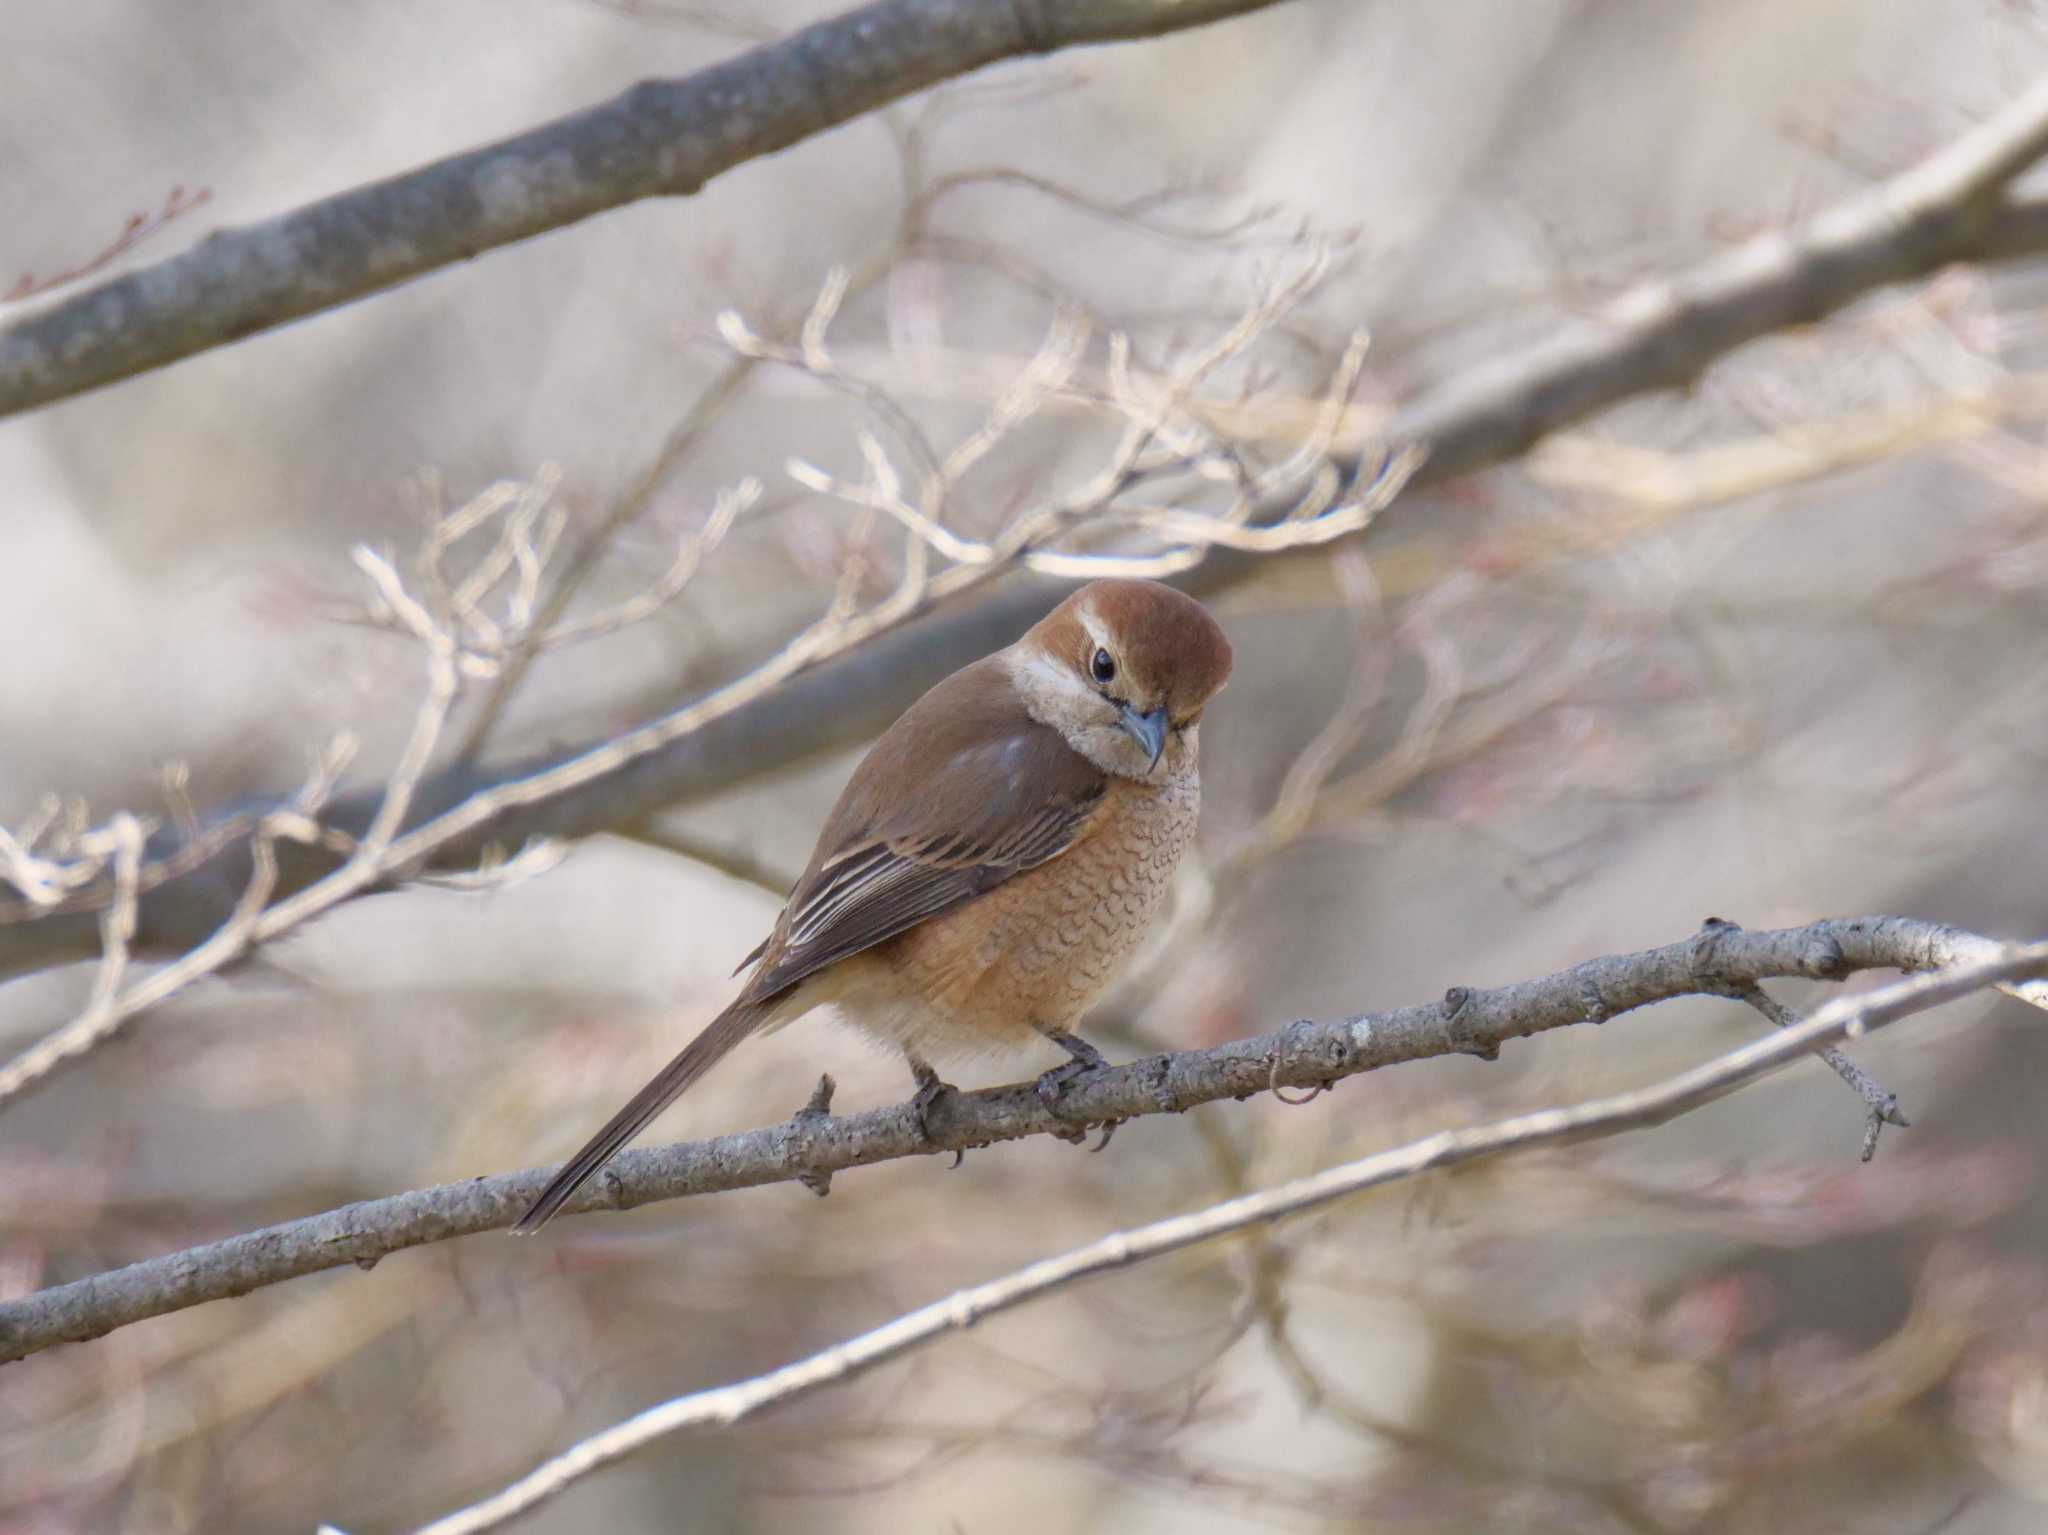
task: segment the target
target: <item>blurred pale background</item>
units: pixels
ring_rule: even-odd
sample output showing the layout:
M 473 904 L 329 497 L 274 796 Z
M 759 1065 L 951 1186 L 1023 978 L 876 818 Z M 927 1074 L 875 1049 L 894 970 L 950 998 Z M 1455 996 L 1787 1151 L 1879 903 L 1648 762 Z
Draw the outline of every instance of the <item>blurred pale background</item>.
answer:
M 834 334 L 939 421 L 952 403 L 915 388 L 920 346 L 1028 355 L 1050 313 L 998 260 L 1078 296 L 1162 356 L 1227 324 L 1303 222 L 1356 240 L 1268 357 L 1298 387 L 1370 324 L 1364 400 L 1401 400 L 1615 290 L 1868 185 L 1988 114 L 2048 66 L 2042 7 L 1989 0 L 1414 3 L 1300 3 L 1190 36 L 1009 68 L 739 169 L 690 201 L 641 204 L 126 385 L 0 424 L 7 596 L 0 603 L 0 821 L 18 822 L 47 790 L 155 811 L 159 765 L 184 760 L 201 809 L 291 783 L 334 730 L 356 730 L 371 774 L 410 725 L 422 668 L 411 647 L 333 616 L 356 592 L 349 545 L 417 543 L 405 487 L 429 469 L 456 495 L 557 462 L 577 528 L 600 522 L 721 368 L 717 312 L 786 324 L 833 265 L 882 270 L 901 226 L 909 133 L 930 176 L 1009 166 L 1105 203 L 1180 188 L 1150 230 L 1008 182 L 963 189 L 932 220 L 984 262 L 906 252 L 851 300 Z M 1101 1038 L 1118 1055 L 1398 1004 L 1682 937 L 1710 912 L 1754 927 L 1889 909 L 2015 936 L 2048 932 L 2041 896 L 2048 462 L 2026 411 L 1936 447 L 1880 444 L 1843 473 L 1769 477 L 1735 500 L 1686 496 L 1688 454 L 1988 389 L 2034 365 L 2043 285 L 2023 270 L 1951 273 L 1738 353 L 1686 394 L 1635 401 L 1536 459 L 1403 500 L 1358 549 L 1276 562 L 1217 598 L 1241 663 L 1206 732 L 1206 842 L 1175 944 L 1112 1003 Z M 1658 1132 L 1430 1183 L 1092 1285 L 736 1431 L 665 1443 L 541 1512 L 531 1530 L 2035 1530 L 2048 1494 L 2048 1350 L 2034 1026 L 1982 1003 L 1918 1021 L 1857 1051 L 1916 1119 L 1859 1167 L 1860 1105 L 1816 1064 Z M 1653 1079 L 1764 1026 L 1733 1003 L 1690 1006 L 1348 1082 L 1306 1109 L 1261 1100 L 1129 1125 L 1101 1158 L 1038 1143 L 842 1176 L 827 1202 L 785 1186 L 561 1225 L 533 1243 L 476 1238 L 185 1313 L 0 1371 L 0 1531 L 393 1530 L 481 1494 L 571 1438 L 660 1397 L 754 1373 L 1038 1255 L 1440 1127 Z M 477 896 L 416 888 L 359 902 L 138 1024 L 0 1121 L 0 1281 L 16 1292 L 337 1203 L 563 1155 L 728 995 L 726 975 L 765 929 L 791 876 L 852 759 L 839 753 L 574 852 L 547 876 Z M 88 0 L 15 8 L 0 72 L 0 282 L 73 263 L 178 184 L 211 196 L 131 260 L 486 140 L 745 46 L 701 17 L 579 0 L 229 8 Z M 854 517 L 781 473 L 791 454 L 857 473 L 855 406 L 788 376 L 761 376 L 718 418 L 596 570 L 590 601 L 638 590 L 735 477 L 761 475 L 769 494 L 682 601 L 648 624 L 539 665 L 486 749 L 504 756 L 622 726 L 731 672 L 823 603 Z M 901 1067 L 825 1023 L 746 1048 L 658 1127 L 670 1139 L 783 1119 L 829 1068 L 848 1108 L 899 1098 Z M 1295 759 L 1354 686 L 1365 690 L 1356 789 L 1291 836 L 1266 817 Z M 1041 430 L 987 476 L 991 503 L 1088 472 L 1100 435 Z M 80 1004 L 84 966 L 0 989 L 0 1031 L 17 1047 Z M 1680 490 L 1645 501 L 1647 469 L 1593 445 L 1653 450 Z M 782 28 L 828 8 L 766 5 L 732 14 Z M 1448 684 L 1456 705 L 1418 742 L 1415 712 Z M 1251 241 L 1213 234 L 1255 207 L 1277 212 Z

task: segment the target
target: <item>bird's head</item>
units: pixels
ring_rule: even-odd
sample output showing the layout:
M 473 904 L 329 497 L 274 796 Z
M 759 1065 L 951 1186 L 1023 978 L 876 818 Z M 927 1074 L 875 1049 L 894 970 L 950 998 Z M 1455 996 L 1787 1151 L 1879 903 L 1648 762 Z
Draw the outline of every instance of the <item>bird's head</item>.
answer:
M 1206 705 L 1225 684 L 1232 666 L 1232 650 L 1220 627 L 1199 602 L 1161 583 L 1136 579 L 1104 579 L 1082 586 L 1019 640 L 1012 653 L 1012 673 L 1030 716 L 1061 731 L 1070 744 L 1104 771 L 1136 779 L 1176 776 L 1196 760 L 1198 722 Z

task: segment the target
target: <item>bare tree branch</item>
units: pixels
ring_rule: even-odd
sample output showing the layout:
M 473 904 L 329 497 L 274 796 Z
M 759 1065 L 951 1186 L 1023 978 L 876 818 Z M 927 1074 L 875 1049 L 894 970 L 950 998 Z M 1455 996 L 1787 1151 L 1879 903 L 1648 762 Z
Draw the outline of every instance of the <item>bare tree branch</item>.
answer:
M 2040 254 L 2048 231 L 2048 211 L 2006 198 L 2008 185 L 2048 152 L 2048 79 L 2042 80 L 1999 113 L 1912 168 L 1819 213 L 1794 230 L 1767 232 L 1679 274 L 1638 284 L 1584 322 L 1521 353 L 1475 368 L 1397 414 L 1387 431 L 1392 439 L 1426 444 L 1435 474 L 1457 473 L 1514 456 L 1549 432 L 1629 395 L 1686 383 L 1726 351 L 1773 331 L 1819 320 L 1874 289 L 1936 271 L 1949 263 Z
M 1837 998 L 1806 1020 L 1652 1086 L 1564 1108 L 1542 1109 L 1469 1129 L 1445 1131 L 1311 1176 L 1107 1237 L 946 1297 L 846 1341 L 758 1377 L 672 1399 L 585 1439 L 498 1493 L 420 1528 L 416 1535 L 475 1535 L 500 1527 L 604 1466 L 664 1436 L 694 1427 L 731 1424 L 829 1386 L 840 1384 L 956 1331 L 1085 1280 L 1407 1178 L 1515 1151 L 1564 1144 L 1660 1125 L 1719 1099 L 1799 1059 L 1956 998 L 2037 972 L 2048 959 L 2048 941 L 2018 948 L 1984 943 L 1976 957 L 1935 974 L 1915 976 L 1858 997 Z
M 1827 1047 L 1816 1052 L 1866 1103 L 1866 1125 L 1861 1161 L 1873 1160 L 1884 1125 L 1910 1129 L 1910 1123 L 1900 1110 L 1896 1094 L 1884 1088 L 1837 1048 Z M 1776 1001 L 1759 985 L 1751 983 L 1732 987 L 1729 994 L 1750 1004 L 1780 1028 L 1793 1028 L 1803 1023 L 1800 1014 Z
M 650 196 L 692 195 L 717 175 L 944 81 L 1006 59 L 1178 31 L 1262 8 L 1275 0 L 922 0 L 877 0 L 679 80 L 643 82 L 610 101 L 511 138 L 319 201 L 260 224 L 215 233 L 185 253 L 91 288 L 0 329 L 0 417 L 77 394 L 342 304 L 491 250 Z
M 52 815 L 39 816 L 18 836 L 0 831 L 0 879 L 16 888 L 30 908 L 59 904 L 69 890 L 103 876 L 111 879 L 115 898 L 102 915 L 102 960 L 92 995 L 84 1012 L 0 1066 L 0 1104 L 8 1101 L 114 1034 L 126 1021 L 361 892 L 416 868 L 435 823 L 401 836 L 411 802 L 467 678 L 494 676 L 526 649 L 564 644 L 642 620 L 678 594 L 760 490 L 751 480 L 719 497 L 705 528 L 684 541 L 669 571 L 647 592 L 588 620 L 543 626 L 537 610 L 538 584 L 564 519 L 550 504 L 557 477 L 546 471 L 529 484 L 499 483 L 451 511 L 435 506 L 422 563 L 424 596 L 413 594 L 389 559 L 363 546 L 353 553 L 373 592 L 362 621 L 405 634 L 425 651 L 428 678 L 410 732 L 365 830 L 345 834 L 317 817 L 354 745 L 346 738 L 322 759 L 293 802 L 258 819 L 251 840 L 253 872 L 225 923 L 175 961 L 122 989 L 135 934 L 143 832 L 135 816 L 121 811 L 105 827 L 78 832 L 54 829 Z M 281 841 L 326 847 L 343 857 L 332 873 L 272 903 Z M 427 876 L 461 889 L 503 883 L 559 860 L 559 844 L 535 843 L 509 861 L 490 856 L 478 870 Z M 458 579 L 446 568 L 450 552 L 472 535 L 495 526 L 495 535 Z
M 1283 1088 L 1316 1088 L 1382 1066 L 1460 1052 L 1491 1059 L 1506 1042 L 1685 995 L 1717 995 L 1776 976 L 1833 981 L 1867 968 L 1929 970 L 1994 961 L 2008 952 L 2000 943 L 1961 930 L 1907 918 L 1864 917 L 1754 933 L 1713 921 L 1690 939 L 1652 950 L 1594 959 L 1548 977 L 1492 989 L 1453 988 L 1442 1001 L 1325 1024 L 1307 1022 L 1209 1049 L 1154 1056 L 1076 1080 L 1054 1115 L 1029 1084 L 945 1096 L 927 1112 L 928 1136 L 907 1104 L 840 1118 L 811 1110 L 777 1125 L 702 1141 L 624 1153 L 572 1203 L 568 1211 L 619 1210 L 685 1196 L 800 1179 L 813 1187 L 848 1168 L 1044 1135 L 1070 1138 L 1081 1125 L 1114 1123 Z M 357 1204 L 153 1259 L 0 1304 L 0 1362 L 100 1336 L 127 1324 L 345 1264 L 368 1265 L 398 1250 L 509 1226 L 553 1172 L 544 1168 L 478 1178 Z M 2048 984 L 2005 988 L 2035 1005 L 2048 1005 Z M 1776 1036 L 1804 1039 L 1803 1023 Z
M 1732 349 L 1782 326 L 1813 321 L 1875 288 L 1967 259 L 2002 260 L 2048 250 L 2048 200 L 2004 201 L 2004 189 L 2048 144 L 2048 81 L 1916 167 L 1824 211 L 1794 231 L 1766 233 L 1681 273 L 1644 282 L 1565 334 L 1455 377 L 1389 416 L 1383 440 L 1414 445 L 1425 456 L 1411 483 L 1427 484 L 1508 458 L 1544 435 L 1633 394 L 1686 381 Z M 972 602 L 928 592 L 855 644 L 794 666 L 778 685 L 728 710 L 704 710 L 711 693 L 635 733 L 664 743 L 638 753 L 606 753 L 593 741 L 562 755 L 481 770 L 465 765 L 423 781 L 413 799 L 415 827 L 467 803 L 479 811 L 435 845 L 435 860 L 473 864 L 487 849 L 619 827 L 815 753 L 871 738 L 928 686 L 972 657 L 999 648 L 1051 607 L 1066 588 L 1051 578 L 1014 574 Z M 176 952 L 202 942 L 226 920 L 252 874 L 248 837 L 262 810 L 223 817 L 194 844 L 154 837 L 146 855 L 182 877 L 143 886 L 136 910 L 136 952 Z M 0 978 L 95 955 L 110 886 L 30 920 L 0 909 Z M 1212 591 L 1244 576 L 1260 556 L 1222 548 L 1176 579 L 1192 591 Z M 287 895 L 332 872 L 339 858 L 317 847 L 282 847 L 277 889 Z M 378 800 L 360 795 L 336 799 L 327 819 L 346 832 L 366 826 Z M 546 785 L 546 793 L 478 793 L 513 781 Z M 552 771 L 579 759 L 597 770 L 565 775 Z M 687 732 L 666 728 L 685 715 L 697 721 Z

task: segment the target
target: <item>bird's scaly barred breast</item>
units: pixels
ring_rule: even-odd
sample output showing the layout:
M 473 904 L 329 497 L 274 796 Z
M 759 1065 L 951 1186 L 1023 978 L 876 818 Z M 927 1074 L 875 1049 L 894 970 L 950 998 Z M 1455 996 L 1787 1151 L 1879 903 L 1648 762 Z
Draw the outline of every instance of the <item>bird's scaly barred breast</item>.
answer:
M 1068 1031 L 1129 963 L 1166 899 L 1178 861 L 1194 837 L 1199 815 L 1199 778 L 1191 768 L 1178 778 L 1159 784 L 1113 779 L 1091 832 L 1063 855 L 1018 876 L 938 923 L 907 931 L 874 955 L 910 1008 L 884 1022 L 896 1009 L 855 1004 L 848 1009 L 855 1019 L 884 1034 L 906 1033 L 909 1047 L 938 1052 L 1028 1043 L 1034 1034 Z

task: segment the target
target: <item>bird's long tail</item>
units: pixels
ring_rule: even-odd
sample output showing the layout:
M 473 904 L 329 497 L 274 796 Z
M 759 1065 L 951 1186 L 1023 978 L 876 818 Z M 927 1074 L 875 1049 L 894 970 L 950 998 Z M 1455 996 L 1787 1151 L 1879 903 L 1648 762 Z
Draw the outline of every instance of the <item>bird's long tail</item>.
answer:
M 511 1229 L 514 1234 L 532 1234 L 546 1224 L 588 1179 L 594 1175 L 664 1109 L 719 1060 L 766 1022 L 771 1008 L 743 997 L 724 1010 L 651 1080 L 565 1165 Z

